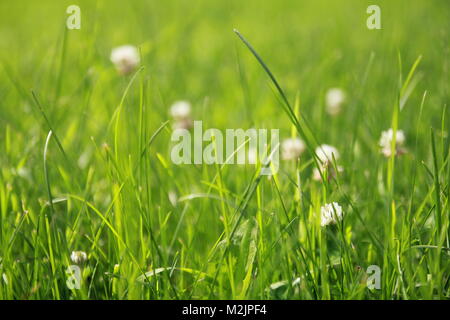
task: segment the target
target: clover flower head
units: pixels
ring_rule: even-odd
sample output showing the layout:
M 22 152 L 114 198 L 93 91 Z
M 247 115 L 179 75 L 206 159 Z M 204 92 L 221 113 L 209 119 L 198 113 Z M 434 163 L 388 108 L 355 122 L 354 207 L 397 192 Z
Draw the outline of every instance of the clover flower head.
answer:
M 112 51 L 110 58 L 111 61 L 115 66 L 120 75 L 126 75 L 132 73 L 136 69 L 140 62 L 140 58 L 138 50 L 135 46 L 129 45 L 125 45 L 114 48 Z
M 321 226 L 324 227 L 331 224 L 335 224 L 343 219 L 343 211 L 341 206 L 336 202 L 332 202 L 332 203 L 325 204 L 325 205 L 321 207 Z
M 179 120 L 189 118 L 191 114 L 191 105 L 188 101 L 180 100 L 182 101 L 178 101 L 174 102 L 170 108 L 170 113 L 172 117 L 176 120 Z
M 385 157 L 389 157 L 392 155 L 391 146 L 394 135 L 394 132 L 392 128 L 382 132 L 379 142 L 379 146 L 381 147 L 381 152 Z M 395 142 L 396 146 L 395 155 L 405 153 L 405 148 L 404 150 L 403 146 L 405 142 L 405 135 L 403 131 L 401 130 L 397 130 L 395 136 Z
M 282 150 L 282 159 L 285 160 L 295 160 L 299 158 L 301 154 L 305 151 L 305 144 L 301 139 L 297 138 L 288 138 L 283 141 L 281 146 Z
M 341 110 L 343 103 L 345 102 L 346 96 L 345 92 L 342 89 L 338 88 L 332 88 L 327 91 L 325 100 L 326 100 L 326 112 L 333 116 L 338 114 Z
M 332 162 L 333 158 L 337 160 L 339 159 L 340 155 L 336 148 L 332 146 L 326 144 L 322 144 L 316 148 L 315 152 L 321 163 L 327 165 L 327 164 Z
M 193 124 L 191 117 L 191 105 L 188 101 L 182 100 L 174 102 L 170 108 L 170 114 L 175 121 L 172 126 L 174 130 L 179 129 L 188 129 L 192 128 Z
M 87 261 L 87 255 L 85 252 L 81 251 L 72 251 L 71 255 L 70 257 L 72 262 L 76 264 L 81 264 Z

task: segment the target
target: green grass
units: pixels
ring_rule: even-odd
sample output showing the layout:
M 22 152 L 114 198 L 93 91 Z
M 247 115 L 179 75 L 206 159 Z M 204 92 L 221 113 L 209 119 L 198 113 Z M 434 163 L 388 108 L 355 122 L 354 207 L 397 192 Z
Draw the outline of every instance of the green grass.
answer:
M 0 2 L 0 299 L 448 299 L 450 295 L 450 246 L 449 57 L 450 5 L 445 1 L 376 1 L 381 8 L 382 30 L 366 29 L 366 7 L 374 1 L 205 1 L 28 1 Z M 254 165 L 174 165 L 170 159 L 171 130 L 169 107 L 175 100 L 191 100 L 193 119 L 203 121 L 203 128 L 279 128 L 281 137 L 300 136 L 308 146 L 298 162 L 282 161 L 279 172 L 270 178 L 259 175 Z M 317 144 L 335 145 L 342 156 L 334 162 L 345 170 L 324 182 L 313 181 L 312 172 L 318 164 L 313 151 Z M 119 76 L 109 59 L 111 48 L 125 44 L 139 46 L 142 66 L 131 76 Z M 389 129 L 405 131 L 407 154 L 385 159 L 377 146 L 382 131 Z M 66 284 L 71 251 L 86 251 L 89 260 L 83 265 L 81 290 L 70 290 Z M 331 87 L 344 88 L 348 97 L 341 113 L 333 118 L 325 112 L 325 91 Z M 320 227 L 320 206 L 338 201 L 345 213 L 341 224 Z M 81 6 L 81 30 L 65 30 L 66 9 L 71 3 Z M 381 267 L 381 289 L 368 289 L 366 270 L 371 264 Z M 232 32 L 236 28 L 244 39 Z

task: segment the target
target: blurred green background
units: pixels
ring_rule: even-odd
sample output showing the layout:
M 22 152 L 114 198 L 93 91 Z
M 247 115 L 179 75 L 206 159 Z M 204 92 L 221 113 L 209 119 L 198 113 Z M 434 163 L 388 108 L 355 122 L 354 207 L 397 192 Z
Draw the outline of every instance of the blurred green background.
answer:
M 110 112 L 121 92 L 110 93 L 109 82 L 117 82 L 109 57 L 111 48 L 127 43 L 140 46 L 147 73 L 160 96 L 154 108 L 159 121 L 167 116 L 162 107 L 177 99 L 185 98 L 194 102 L 197 116 L 217 127 L 230 125 L 245 126 L 255 121 L 281 127 L 285 119 L 278 117 L 278 109 L 270 106 L 274 104 L 273 94 L 266 87 L 267 80 L 258 66 L 243 49 L 232 30 L 236 28 L 252 42 L 280 80 L 291 98 L 300 90 L 303 109 L 324 138 L 333 139 L 328 130 L 321 130 L 328 121 L 322 117 L 324 89 L 336 86 L 346 88 L 353 100 L 372 53 L 376 56 L 367 84 L 370 89 L 359 101 L 354 101 L 346 111 L 350 115 L 343 118 L 351 122 L 357 109 L 366 108 L 364 128 L 371 134 L 370 128 L 386 120 L 396 95 L 399 75 L 398 54 L 401 54 L 405 69 L 420 55 L 425 56 L 420 67 L 425 76 L 413 98 L 420 99 L 424 89 L 437 93 L 430 96 L 430 107 L 437 111 L 444 102 L 442 97 L 446 95 L 448 74 L 449 1 L 376 1 L 381 8 L 382 30 L 368 30 L 366 26 L 366 9 L 371 1 L 210 1 L 131 1 L 127 3 L 116 1 L 19 1 L 2 1 L 0 8 L 0 40 L 2 61 L 11 67 L 25 89 L 31 88 L 50 99 L 54 93 L 55 81 L 46 81 L 58 76 L 61 46 L 67 15 L 64 10 L 71 4 L 80 5 L 82 14 L 82 29 L 67 32 L 63 82 L 60 95 L 68 98 L 63 106 L 48 106 L 62 113 L 78 111 L 83 100 L 73 94 L 85 78 L 89 70 L 94 70 L 101 80 L 92 97 L 95 105 L 88 123 L 95 125 L 96 113 Z M 20 105 L 17 94 L 3 73 L 2 100 Z M 237 56 L 245 67 L 248 93 L 243 94 L 237 65 Z M 2 112 L 25 111 L 22 105 L 17 108 L 2 108 Z M 209 100 L 206 114 L 201 110 L 206 96 Z M 19 127 L 23 117 L 17 117 L 15 124 Z M 254 108 L 244 108 L 250 102 Z

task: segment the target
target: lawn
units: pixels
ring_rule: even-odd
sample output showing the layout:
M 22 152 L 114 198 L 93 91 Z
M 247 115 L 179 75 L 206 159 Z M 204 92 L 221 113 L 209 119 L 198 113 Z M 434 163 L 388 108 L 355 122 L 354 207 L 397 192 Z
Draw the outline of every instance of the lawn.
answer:
M 450 299 L 450 171 L 449 106 L 450 2 L 443 0 L 362 0 L 172 1 L 2 0 L 0 10 L 0 299 Z M 225 136 L 226 129 L 279 129 L 279 160 L 278 171 L 272 161 L 240 164 L 176 163 L 173 159 L 173 133 L 180 129 L 192 134 L 198 120 L 205 130 L 215 128 Z M 379 5 L 381 29 L 368 29 L 368 5 Z M 67 28 L 68 6 L 78 5 L 80 29 Z M 250 156 L 252 150 L 247 140 L 238 146 Z M 210 143 L 217 154 L 215 137 Z M 265 167 L 271 174 L 260 174 Z

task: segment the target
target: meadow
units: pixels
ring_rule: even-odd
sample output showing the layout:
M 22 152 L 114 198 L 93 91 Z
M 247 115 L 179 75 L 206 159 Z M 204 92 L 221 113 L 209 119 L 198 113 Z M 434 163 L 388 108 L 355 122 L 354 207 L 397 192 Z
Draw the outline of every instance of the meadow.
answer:
M 442 299 L 450 299 L 450 227 L 449 76 L 450 2 L 443 0 L 363 0 L 175 1 L 1 0 L 0 13 L 0 299 Z M 233 129 L 279 129 L 283 152 L 277 173 L 261 176 L 262 164 L 176 164 L 171 160 L 172 132 L 179 126 L 191 131 L 190 121 L 202 121 L 204 128 Z M 366 7 L 375 4 L 381 8 L 381 29 L 368 30 Z M 72 4 L 80 7 L 80 29 L 68 29 L 66 8 Z M 135 61 L 125 59 L 114 49 L 127 44 L 136 49 Z

